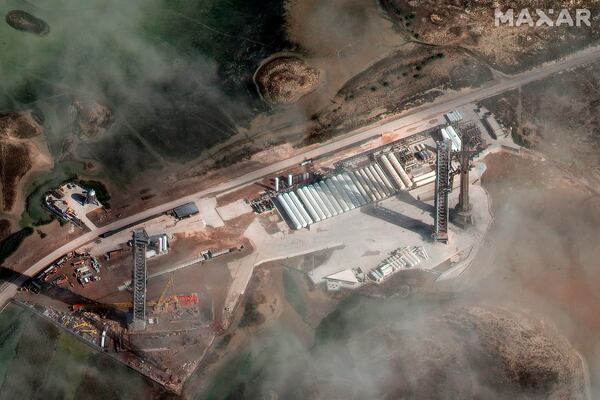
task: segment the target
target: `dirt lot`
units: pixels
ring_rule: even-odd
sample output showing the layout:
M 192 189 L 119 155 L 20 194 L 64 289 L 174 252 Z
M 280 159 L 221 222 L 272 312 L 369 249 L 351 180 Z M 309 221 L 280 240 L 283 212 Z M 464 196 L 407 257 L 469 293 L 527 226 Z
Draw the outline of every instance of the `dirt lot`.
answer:
M 32 165 L 30 158 L 30 151 L 28 146 L 23 144 L 14 144 L 0 141 L 0 177 L 2 188 L 2 196 L 3 210 L 8 211 L 12 209 L 17 195 L 17 185 L 24 175 L 31 169 Z
M 512 91 L 481 103 L 499 116 L 501 122 L 512 129 L 513 137 L 517 142 L 542 152 L 552 161 L 578 175 L 582 182 L 586 182 L 589 188 L 597 188 L 600 183 L 600 160 L 597 155 L 600 150 L 600 121 L 598 109 L 600 108 L 600 67 L 594 65 L 558 75 L 525 86 L 519 91 Z
M 600 298 L 594 284 L 600 279 L 596 261 L 600 255 L 595 233 L 600 222 L 600 202 L 598 196 L 578 181 L 576 175 L 557 167 L 550 161 L 543 162 L 529 160 L 506 154 L 498 154 L 486 158 L 487 169 L 482 179 L 483 184 L 491 194 L 494 207 L 495 221 L 485 246 L 474 262 L 477 268 L 472 268 L 465 273 L 466 293 L 489 302 L 506 301 L 524 305 L 529 309 L 549 316 L 568 337 L 575 346 L 587 359 L 592 377 L 592 384 L 596 385 L 600 378 L 600 350 L 596 339 L 600 333 L 600 320 L 596 308 Z
M 369 68 L 345 83 L 333 100 L 331 105 L 319 111 L 313 118 L 318 127 L 313 130 L 312 140 L 322 140 L 338 132 L 347 131 L 376 121 L 387 115 L 391 115 L 432 100 L 442 94 L 445 90 L 476 86 L 492 77 L 490 70 L 483 64 L 452 48 L 428 47 L 417 44 L 408 44 L 394 54 L 375 63 Z
M 22 272 L 40 259 L 40 255 L 48 254 L 61 246 L 78 237 L 82 234 L 81 228 L 75 228 L 72 224 L 60 225 L 56 220 L 51 223 L 36 229 L 44 234 L 36 234 L 28 236 L 15 253 L 6 260 L 5 265 L 16 271 Z M 36 249 L 35 253 L 30 249 Z

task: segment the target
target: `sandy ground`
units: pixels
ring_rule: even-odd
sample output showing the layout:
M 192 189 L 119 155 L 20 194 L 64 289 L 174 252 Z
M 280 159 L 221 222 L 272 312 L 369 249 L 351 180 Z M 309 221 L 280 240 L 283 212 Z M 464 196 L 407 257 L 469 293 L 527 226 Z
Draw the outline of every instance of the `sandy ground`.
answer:
M 26 206 L 24 195 L 25 189 L 38 172 L 46 171 L 52 168 L 54 163 L 48 149 L 47 144 L 43 138 L 25 139 L 19 139 L 13 137 L 2 139 L 9 142 L 25 144 L 29 149 L 30 159 L 32 166 L 18 182 L 15 189 L 16 196 L 11 210 L 3 212 L 4 218 L 10 218 L 15 226 L 21 216 Z

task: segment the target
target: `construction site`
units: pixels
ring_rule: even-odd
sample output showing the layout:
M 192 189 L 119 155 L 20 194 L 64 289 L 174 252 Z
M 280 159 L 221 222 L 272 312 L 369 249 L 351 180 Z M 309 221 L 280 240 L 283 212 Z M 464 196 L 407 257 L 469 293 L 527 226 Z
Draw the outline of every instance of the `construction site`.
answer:
M 498 124 L 489 125 L 490 114 L 475 105 L 469 105 L 412 128 L 391 132 L 315 159 L 306 159 L 295 167 L 212 197 L 194 198 L 169 210 L 103 233 L 94 241 L 55 260 L 23 287 L 16 300 L 32 308 L 90 344 L 175 392 L 181 392 L 184 383 L 210 349 L 216 337 L 234 328 L 241 311 L 240 305 L 255 268 L 266 263 L 328 250 L 332 253 L 325 261 L 303 273 L 313 287 L 336 295 L 368 285 L 379 285 L 393 275 L 411 269 L 430 271 L 438 280 L 453 279 L 469 266 L 492 221 L 487 193 L 477 182 L 486 167 L 479 161 L 486 153 L 516 148 Z M 86 220 L 86 205 L 95 203 L 92 192 L 79 201 L 78 221 Z M 78 186 L 67 184 L 64 195 L 74 199 L 66 190 L 82 191 Z

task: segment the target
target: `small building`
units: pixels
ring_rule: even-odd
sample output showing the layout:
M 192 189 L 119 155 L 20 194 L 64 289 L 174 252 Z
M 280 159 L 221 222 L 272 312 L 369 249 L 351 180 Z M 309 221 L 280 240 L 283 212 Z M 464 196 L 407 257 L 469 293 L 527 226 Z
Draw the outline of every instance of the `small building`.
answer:
M 483 120 L 483 122 L 490 135 L 493 139 L 496 139 L 501 136 L 504 136 L 504 131 L 493 116 L 491 115 L 487 115 Z
M 453 112 L 446 113 L 444 116 L 448 123 L 455 123 L 461 121 L 463 118 L 462 114 L 458 111 L 451 111 Z
M 172 211 L 173 211 L 174 216 L 178 219 L 183 219 L 199 214 L 199 210 L 194 202 L 189 202 L 174 208 Z
M 346 269 L 325 277 L 328 292 L 329 291 L 337 291 L 344 287 L 352 287 L 360 283 L 352 269 Z

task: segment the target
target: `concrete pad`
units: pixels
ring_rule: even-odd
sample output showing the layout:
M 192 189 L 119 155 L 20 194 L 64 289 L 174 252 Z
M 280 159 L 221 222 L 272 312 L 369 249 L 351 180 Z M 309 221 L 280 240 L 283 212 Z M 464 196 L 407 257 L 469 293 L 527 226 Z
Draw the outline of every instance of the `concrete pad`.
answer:
M 253 208 L 242 199 L 241 199 L 234 202 L 218 208 L 216 210 L 222 220 L 227 221 L 234 219 L 242 215 L 253 212 Z
M 224 226 L 224 223 L 216 209 L 217 202 L 215 197 L 211 197 L 209 198 L 204 198 L 200 199 L 197 203 L 199 206 L 200 213 L 202 216 L 207 226 L 215 227 L 220 227 Z

